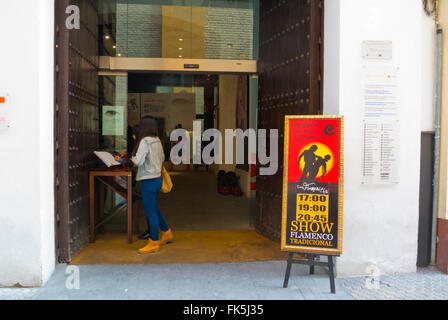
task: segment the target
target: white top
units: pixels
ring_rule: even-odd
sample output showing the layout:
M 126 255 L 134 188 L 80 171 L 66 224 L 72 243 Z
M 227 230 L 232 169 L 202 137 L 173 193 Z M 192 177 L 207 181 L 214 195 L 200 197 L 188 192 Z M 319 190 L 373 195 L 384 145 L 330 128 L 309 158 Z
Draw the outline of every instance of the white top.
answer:
M 161 170 L 165 157 L 162 145 L 160 139 L 157 137 L 146 137 L 141 140 L 138 150 L 135 156 L 131 158 L 132 162 L 137 166 L 138 166 L 138 170 L 136 180 L 139 181 L 148 179 L 152 179 L 156 178 L 161 177 Z

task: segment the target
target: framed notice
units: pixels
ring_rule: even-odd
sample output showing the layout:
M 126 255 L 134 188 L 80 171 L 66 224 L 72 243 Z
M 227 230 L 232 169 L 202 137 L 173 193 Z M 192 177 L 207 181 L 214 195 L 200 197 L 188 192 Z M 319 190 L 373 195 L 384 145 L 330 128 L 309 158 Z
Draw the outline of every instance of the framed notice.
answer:
M 399 121 L 374 121 L 366 119 L 363 124 L 362 180 L 362 184 L 367 185 L 393 185 L 399 183 L 398 176 L 397 160 L 398 156 L 399 140 Z
M 363 99 L 364 110 L 363 133 L 362 172 L 362 185 L 394 185 L 399 183 L 398 167 L 399 153 L 399 129 L 400 125 L 399 120 L 400 107 L 399 92 L 399 68 L 394 66 L 372 66 L 368 65 L 363 67 L 364 72 L 363 81 L 364 98 Z
M 343 117 L 319 116 L 286 116 L 285 125 L 282 218 L 282 236 L 281 247 L 282 251 L 310 253 L 330 255 L 342 255 L 343 221 Z

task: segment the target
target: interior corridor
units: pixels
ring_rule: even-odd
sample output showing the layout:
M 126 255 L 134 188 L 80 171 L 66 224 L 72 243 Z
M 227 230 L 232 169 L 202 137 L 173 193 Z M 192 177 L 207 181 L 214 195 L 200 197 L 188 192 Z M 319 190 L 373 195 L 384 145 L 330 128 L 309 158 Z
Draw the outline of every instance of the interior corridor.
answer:
M 250 202 L 246 196 L 238 197 L 230 195 L 224 196 L 217 193 L 217 183 L 216 178 L 212 172 L 203 172 L 172 172 L 171 176 L 174 186 L 173 190 L 167 194 L 160 194 L 159 199 L 159 208 L 164 214 L 168 223 L 174 230 L 181 231 L 199 231 L 222 230 L 249 230 Z
M 258 234 L 249 225 L 250 207 L 250 200 L 246 197 L 222 196 L 217 191 L 217 181 L 213 172 L 197 171 L 191 172 L 171 172 L 174 188 L 169 194 L 159 194 L 159 207 L 164 214 L 168 223 L 175 235 L 175 242 L 162 247 L 158 253 L 143 255 L 137 254 L 137 249 L 143 246 L 147 241 L 135 239 L 134 244 L 127 244 L 125 230 L 126 223 L 121 223 L 122 229 L 114 231 L 112 227 L 101 233 L 97 234 L 96 242 L 89 244 L 71 263 L 75 265 L 129 264 L 209 263 L 284 260 L 288 256 L 280 251 L 280 245 Z M 140 202 L 134 209 L 134 217 L 139 220 L 140 232 L 146 229 L 145 214 Z M 120 219 L 125 222 L 125 213 Z

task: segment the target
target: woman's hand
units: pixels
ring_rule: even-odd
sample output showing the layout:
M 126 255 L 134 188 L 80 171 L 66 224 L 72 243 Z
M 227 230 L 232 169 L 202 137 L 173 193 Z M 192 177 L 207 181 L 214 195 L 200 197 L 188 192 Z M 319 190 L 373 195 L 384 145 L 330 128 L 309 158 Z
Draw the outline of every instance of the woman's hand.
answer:
M 130 160 L 129 159 L 127 154 L 123 154 L 122 156 L 118 155 L 114 157 L 115 161 L 119 162 L 122 165 L 129 167 L 133 167 L 136 165 Z
M 118 155 L 114 157 L 115 161 L 116 161 L 123 165 L 123 163 L 124 165 L 126 161 L 125 157 L 123 157 L 119 155 Z
M 128 158 L 128 154 L 126 153 L 125 153 L 121 155 L 119 154 L 115 155 L 114 160 L 118 162 L 123 165 L 124 164 L 127 162 Z

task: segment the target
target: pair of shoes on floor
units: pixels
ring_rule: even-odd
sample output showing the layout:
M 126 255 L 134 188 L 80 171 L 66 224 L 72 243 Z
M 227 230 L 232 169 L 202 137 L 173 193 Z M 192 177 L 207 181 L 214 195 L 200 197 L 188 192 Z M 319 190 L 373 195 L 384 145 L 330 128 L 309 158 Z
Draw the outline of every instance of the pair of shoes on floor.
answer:
M 239 185 L 239 177 L 235 174 L 236 173 L 231 171 L 226 173 L 226 172 L 222 170 L 218 172 L 218 193 L 219 193 L 223 195 L 228 195 L 230 194 L 236 196 L 242 196 L 242 191 Z
M 151 253 L 155 253 L 159 251 L 160 250 L 160 246 L 169 243 L 173 242 L 174 236 L 171 230 L 166 231 L 168 232 L 163 232 L 163 234 L 160 240 L 156 242 L 148 238 L 148 242 L 146 246 L 138 250 L 138 253 L 142 254 Z

